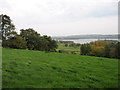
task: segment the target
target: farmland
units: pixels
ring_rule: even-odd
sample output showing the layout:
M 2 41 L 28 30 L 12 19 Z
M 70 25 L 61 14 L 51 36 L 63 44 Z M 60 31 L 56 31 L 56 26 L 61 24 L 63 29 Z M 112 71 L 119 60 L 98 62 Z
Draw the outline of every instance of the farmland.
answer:
M 90 56 L 74 55 L 70 54 L 66 54 L 51 52 L 37 51 L 27 50 L 13 49 L 9 49 L 3 48 L 2 57 L 2 62 L 3 68 L 2 73 L 3 71 L 3 88 L 117 88 L 118 86 L 118 59 L 114 59 L 99 57 Z
M 65 47 L 65 44 L 58 44 L 58 49 L 56 50 L 60 50 L 73 51 L 79 51 L 80 53 L 80 47 Z

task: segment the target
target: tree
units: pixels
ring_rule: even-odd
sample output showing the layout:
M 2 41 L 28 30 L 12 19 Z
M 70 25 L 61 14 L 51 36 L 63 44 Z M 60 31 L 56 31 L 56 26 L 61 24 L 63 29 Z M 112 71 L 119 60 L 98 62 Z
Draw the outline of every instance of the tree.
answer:
M 110 46 L 111 45 L 105 45 L 104 48 L 104 55 L 105 57 L 109 57 L 113 55 L 110 55 L 110 51 L 113 52 L 114 50 L 115 49 L 111 49 Z
M 94 50 L 92 50 L 96 53 L 93 54 L 96 56 L 98 56 L 101 57 L 99 56 L 103 57 L 104 55 L 104 47 L 102 46 L 95 46 Z
M 82 44 L 77 43 L 76 46 L 78 47 Z
M 27 48 L 30 50 L 34 50 L 38 47 L 36 47 L 39 41 L 38 38 L 39 40 L 40 34 L 37 33 L 34 29 L 30 28 L 28 29 L 24 29 L 26 30 L 22 29 L 20 31 L 20 36 L 22 36 L 27 43 Z
M 117 48 L 112 47 L 111 49 L 110 47 L 109 57 L 112 58 L 116 58 L 116 52 L 117 54 L 116 49 Z
M 85 55 L 85 48 L 84 44 L 82 44 L 80 50 L 81 48 L 81 55 Z
M 45 35 L 42 37 L 48 41 L 48 51 L 51 51 L 52 49 L 52 51 L 58 47 L 57 42 L 55 40 L 51 40 L 53 39 L 49 36 Z
M 115 56 L 116 58 L 120 59 L 120 42 L 117 42 L 115 46 Z
M 12 21 L 9 16 L 1 14 L 0 17 L 0 31 L 2 39 L 2 40 L 6 40 L 9 35 L 9 33 L 13 32 L 15 29 L 15 27 L 13 23 L 12 22 Z
M 26 49 L 27 48 L 26 43 L 26 41 L 20 36 L 15 36 L 13 37 L 12 37 L 6 40 L 3 40 L 3 45 L 2 43 L 3 47 L 13 48 L 18 49 Z
M 56 41 L 51 39 L 51 37 L 46 36 L 48 35 L 40 36 L 40 34 L 39 34 L 34 30 L 30 28 L 28 29 L 24 29 L 26 30 L 22 29 L 21 28 L 20 32 L 21 30 L 20 35 L 21 36 L 25 39 L 23 40 L 26 40 L 27 44 L 27 48 L 30 50 L 34 50 L 49 51 L 54 51 L 57 47 L 57 42 Z
M 68 44 L 65 44 L 65 47 L 68 47 Z
M 81 47 L 81 54 L 84 55 L 89 55 L 91 51 L 91 48 L 89 44 L 82 44 Z
M 31 36 L 29 35 L 34 36 L 39 36 L 41 35 L 37 33 L 34 29 L 30 28 L 26 29 L 21 29 L 20 32 L 20 36 L 21 36 L 25 39 L 27 40 L 28 38 L 28 36 Z

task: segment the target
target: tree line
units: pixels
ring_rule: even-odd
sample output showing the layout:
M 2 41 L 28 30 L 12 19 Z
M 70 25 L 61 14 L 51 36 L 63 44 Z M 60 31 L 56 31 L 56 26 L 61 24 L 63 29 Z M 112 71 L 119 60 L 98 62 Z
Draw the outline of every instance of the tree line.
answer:
M 85 44 L 82 44 L 81 47 L 81 55 L 85 55 L 96 56 L 100 57 L 115 58 L 120 58 L 120 52 L 119 54 L 120 48 L 120 42 L 116 41 L 109 40 L 111 41 L 107 40 L 105 40 L 101 41 L 99 40 L 97 41 Z
M 56 51 L 57 46 L 57 42 L 55 40 L 51 40 L 53 39 L 49 36 L 45 35 L 42 36 L 37 32 L 33 29 L 31 28 L 26 29 L 22 29 L 20 30 L 20 34 L 18 34 L 15 30 L 15 26 L 12 22 L 12 21 L 9 16 L 1 14 L 0 17 L 0 34 L 2 41 L 2 46 L 6 48 L 24 49 L 34 50 L 47 51 Z

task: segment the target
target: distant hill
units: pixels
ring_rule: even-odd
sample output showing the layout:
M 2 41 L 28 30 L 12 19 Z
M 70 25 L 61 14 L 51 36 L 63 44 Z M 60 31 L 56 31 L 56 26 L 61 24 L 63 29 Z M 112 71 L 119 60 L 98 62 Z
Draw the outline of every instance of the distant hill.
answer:
M 117 34 L 108 35 L 96 34 L 91 34 L 87 35 L 78 35 L 64 36 L 56 36 L 51 38 L 58 40 L 67 39 L 118 39 L 118 35 L 120 38 L 120 33 L 119 35 Z

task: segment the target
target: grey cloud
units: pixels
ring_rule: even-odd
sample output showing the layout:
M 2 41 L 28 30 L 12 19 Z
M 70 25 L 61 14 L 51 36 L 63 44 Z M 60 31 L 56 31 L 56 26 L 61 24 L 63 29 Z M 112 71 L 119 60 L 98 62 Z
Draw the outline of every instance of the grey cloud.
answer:
M 85 23 L 88 23 L 88 18 L 100 18 L 102 17 L 106 18 L 110 16 L 116 16 L 117 14 L 117 0 L 0 0 L 0 8 L 3 10 L 0 10 L 0 13 L 4 13 L 9 15 L 15 24 L 18 29 L 23 28 L 27 28 L 32 27 L 38 30 L 38 31 L 42 29 L 42 33 L 45 34 L 45 33 L 53 35 L 57 34 L 54 32 L 58 32 L 58 34 L 62 34 L 64 33 L 68 34 L 68 30 L 72 35 L 74 29 L 75 33 L 80 33 L 79 30 L 83 29 L 84 26 L 85 28 L 85 24 L 83 26 L 79 27 L 80 24 L 83 24 L 81 23 L 75 23 L 84 20 L 86 21 Z M 95 27 L 92 27 L 90 32 L 94 32 L 92 30 L 92 28 L 95 29 Z M 98 26 L 96 30 L 100 27 Z M 78 25 L 76 26 L 75 24 L 76 24 Z M 63 31 L 67 30 L 66 31 L 66 32 Z M 84 29 L 87 30 L 89 29 Z M 94 20 L 96 19 L 92 19 Z M 98 1 L 100 2 L 97 2 Z M 105 1 L 107 2 L 104 2 Z M 110 1 L 112 2 L 109 2 Z M 104 23 L 104 20 L 103 21 Z M 70 24 L 71 23 L 73 24 Z M 70 30 L 72 31 L 69 31 Z M 87 34 L 87 31 L 86 32 Z M 53 32 L 55 33 L 52 33 Z
M 1 11 L 4 10 L 11 10 L 12 9 L 11 6 L 7 1 L 8 0 L 0 0 L 0 9 L 0 13 L 3 13 Z

